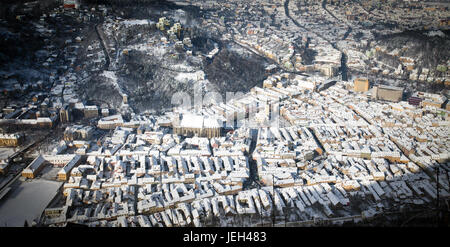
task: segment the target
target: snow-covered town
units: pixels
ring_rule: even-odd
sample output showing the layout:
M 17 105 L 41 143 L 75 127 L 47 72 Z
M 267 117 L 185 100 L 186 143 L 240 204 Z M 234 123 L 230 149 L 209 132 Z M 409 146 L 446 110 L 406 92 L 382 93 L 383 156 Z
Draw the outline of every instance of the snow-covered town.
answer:
M 53 154 L 38 156 L 21 175 L 32 177 L 38 174 L 43 164 L 47 163 L 58 168 L 57 179 L 64 182 L 62 189 L 65 201 L 61 207 L 46 209 L 44 224 L 54 225 L 75 222 L 96 226 L 184 226 L 192 224 L 196 226 L 242 224 L 248 226 L 270 223 L 274 214 L 279 221 L 286 217 L 291 222 L 345 217 L 349 220 L 368 218 L 391 208 L 410 204 L 422 205 L 436 200 L 438 192 L 442 198 L 449 197 L 448 169 L 449 139 L 449 126 L 448 111 L 441 108 L 421 105 L 415 106 L 405 101 L 395 102 L 372 100 L 372 96 L 346 88 L 347 84 L 339 82 L 323 91 L 301 89 L 295 80 L 287 81 L 285 87 L 267 87 L 250 93 L 244 98 L 249 104 L 264 103 L 258 96 L 276 95 L 280 97 L 281 117 L 287 120 L 285 126 L 254 129 L 244 126 L 228 131 L 217 124 L 223 116 L 218 109 L 236 107 L 241 109 L 239 100 L 232 105 L 213 105 L 198 112 L 168 113 L 162 118 L 154 116 L 137 116 L 128 122 L 118 121 L 108 126 L 112 130 L 99 141 L 83 138 L 82 134 L 77 138 L 60 142 Z M 215 119 L 220 136 L 192 134 L 198 129 L 207 128 L 205 119 Z M 189 125 L 180 125 L 189 132 L 173 134 L 178 118 L 191 120 Z M 441 170 L 439 177 L 439 193 L 436 189 L 436 170 L 439 166 Z M 98 120 L 98 127 L 105 122 L 106 117 Z M 67 126 L 65 134 L 73 129 Z
M 319 225 L 369 224 L 381 219 L 388 224 L 400 213 L 429 212 L 450 206 L 450 106 L 448 88 L 450 84 L 450 59 L 448 47 L 435 59 L 436 44 L 449 44 L 450 5 L 416 1 L 389 1 L 392 5 L 374 6 L 365 1 L 257 1 L 170 1 L 171 6 L 157 6 L 144 13 L 76 0 L 63 0 L 37 18 L 32 16 L 35 10 L 43 8 L 39 1 L 18 4 L 14 23 L 0 18 L 0 34 L 5 44 L 24 33 L 11 30 L 33 31 L 32 37 L 39 37 L 31 66 L 25 61 L 16 61 L 0 67 L 1 97 L 0 128 L 0 226 L 65 226 L 70 223 L 96 227 L 314 226 Z M 421 51 L 404 30 L 415 30 L 424 40 L 427 51 Z M 6 51 L 0 50 L 0 60 L 8 56 Z

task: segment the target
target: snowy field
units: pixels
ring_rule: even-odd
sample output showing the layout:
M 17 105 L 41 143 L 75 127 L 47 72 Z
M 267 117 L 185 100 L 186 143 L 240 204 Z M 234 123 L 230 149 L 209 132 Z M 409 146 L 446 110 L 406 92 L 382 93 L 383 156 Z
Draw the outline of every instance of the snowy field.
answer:
M 29 226 L 33 220 L 39 218 L 44 209 L 56 194 L 59 186 L 63 183 L 43 180 L 34 180 L 30 182 L 20 182 L 19 186 L 11 191 L 10 191 L 8 195 L 4 197 L 0 203 L 0 226 L 2 227 L 6 226 L 11 227 L 15 226 L 19 227 L 24 225 L 25 220 L 27 219 Z

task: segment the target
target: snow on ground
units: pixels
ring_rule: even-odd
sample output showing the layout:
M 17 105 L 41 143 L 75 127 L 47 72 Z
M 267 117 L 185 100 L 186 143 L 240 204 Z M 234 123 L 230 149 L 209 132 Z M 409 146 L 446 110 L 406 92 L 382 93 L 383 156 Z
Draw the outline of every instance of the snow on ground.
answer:
M 56 194 L 58 189 L 62 183 L 58 182 L 36 179 L 29 182 L 21 182 L 19 187 L 11 190 L 8 195 L 5 196 L 0 203 L 0 226 L 15 226 L 19 227 L 24 225 L 25 220 L 27 220 L 29 225 L 34 219 L 38 219 L 45 208 L 54 197 Z
M 121 95 L 123 95 L 123 93 L 122 89 L 119 85 L 118 83 L 118 79 L 116 73 L 113 71 L 106 71 L 106 70 L 100 75 L 105 77 L 109 79 L 114 88 L 118 90 Z
M 232 45 L 228 46 L 227 47 L 228 51 L 230 51 L 234 52 L 238 54 L 247 54 L 250 52 L 244 48 L 240 46 L 234 45 L 236 46 L 230 46 Z
M 178 81 L 183 82 L 187 82 L 193 80 L 193 81 L 197 81 L 199 76 L 197 72 L 193 73 L 180 73 L 174 78 Z
M 107 78 L 111 79 L 113 84 L 117 84 L 117 81 L 118 79 L 115 73 L 116 72 L 111 71 L 107 71 L 105 70 L 101 75 Z
M 150 47 L 146 44 L 141 43 L 139 44 L 127 46 L 128 49 L 135 50 L 139 51 L 146 52 L 152 49 L 150 48 L 152 47 Z
M 185 11 L 183 11 L 185 10 L 179 9 L 174 12 L 174 16 L 172 17 L 175 21 L 180 22 L 180 24 L 184 26 L 185 25 L 187 25 L 187 23 L 189 19 L 189 17 L 188 19 Z
M 442 31 L 438 30 L 434 31 L 430 31 L 426 33 L 427 36 L 432 37 L 434 36 L 445 37 L 445 35 Z
M 2 159 L 6 159 L 11 155 L 15 153 L 14 148 L 0 148 L 0 160 Z
M 151 54 L 157 57 L 162 57 L 167 53 L 167 49 L 165 47 L 157 46 L 155 47 L 153 47 L 152 52 Z
M 190 72 L 194 72 L 195 70 L 196 69 L 192 67 L 184 64 L 174 64 L 176 65 L 172 65 L 171 68 L 175 70 L 182 70 L 188 73 Z
M 126 26 L 127 27 L 135 25 L 146 25 L 150 24 L 150 21 L 148 20 L 143 19 L 139 20 L 135 19 L 136 20 L 126 20 L 120 23 Z
M 49 140 L 48 142 L 44 142 L 43 144 L 38 147 L 41 154 L 42 153 L 52 153 L 54 148 L 58 147 L 59 145 L 59 141 L 56 139 L 52 139 L 54 140 Z

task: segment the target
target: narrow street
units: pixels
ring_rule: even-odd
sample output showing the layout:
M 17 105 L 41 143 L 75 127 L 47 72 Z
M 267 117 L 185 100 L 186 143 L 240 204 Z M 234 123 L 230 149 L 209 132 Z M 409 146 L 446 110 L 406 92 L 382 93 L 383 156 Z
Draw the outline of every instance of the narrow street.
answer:
M 111 59 L 110 56 L 109 52 L 107 51 L 106 44 L 104 40 L 104 36 L 103 31 L 99 30 L 99 25 L 101 24 L 97 24 L 96 26 L 95 24 L 95 29 L 98 37 L 100 41 L 100 44 L 105 55 L 105 58 L 106 62 L 104 66 L 104 70 L 109 70 L 110 62 Z
M 260 185 L 258 181 L 257 166 L 256 162 L 253 158 L 252 156 L 256 146 L 258 131 L 257 129 L 251 129 L 251 135 L 252 139 L 249 150 L 248 157 L 247 155 L 249 162 L 249 173 L 250 171 L 249 177 L 244 184 L 244 187 L 247 188 L 253 185 L 253 181 L 254 182 L 259 186 Z

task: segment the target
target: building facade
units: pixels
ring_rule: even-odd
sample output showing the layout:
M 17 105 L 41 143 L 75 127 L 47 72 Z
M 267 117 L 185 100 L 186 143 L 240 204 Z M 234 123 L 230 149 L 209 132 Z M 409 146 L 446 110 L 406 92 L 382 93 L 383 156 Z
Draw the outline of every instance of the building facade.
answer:
M 369 82 L 367 78 L 356 78 L 354 81 L 354 91 L 359 92 L 364 92 L 368 91 L 369 87 Z
M 24 136 L 20 134 L 0 134 L 0 146 L 16 147 L 22 144 L 24 140 Z
M 376 98 L 379 99 L 394 102 L 398 102 L 402 100 L 403 92 L 403 88 L 391 86 L 386 86 L 382 85 L 384 86 L 378 86 L 376 92 Z

